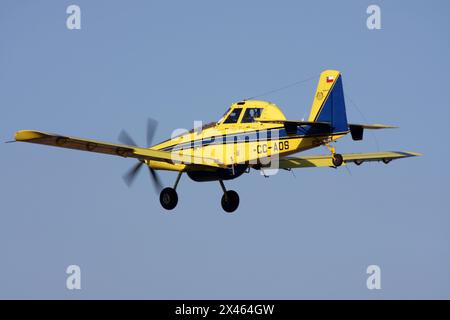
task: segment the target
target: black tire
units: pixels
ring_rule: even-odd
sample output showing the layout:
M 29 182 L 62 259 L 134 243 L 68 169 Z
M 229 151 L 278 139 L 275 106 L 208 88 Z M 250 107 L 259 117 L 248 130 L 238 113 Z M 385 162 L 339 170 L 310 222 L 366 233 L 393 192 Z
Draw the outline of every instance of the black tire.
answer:
M 238 208 L 239 204 L 239 197 L 238 193 L 232 190 L 227 190 L 223 195 L 221 201 L 222 209 L 229 213 L 235 212 L 234 211 Z
M 160 202 L 163 208 L 167 210 L 171 210 L 175 208 L 178 202 L 178 197 L 177 193 L 174 188 L 167 187 L 162 190 L 160 194 Z
M 335 167 L 338 167 L 342 165 L 343 163 L 343 158 L 341 154 L 334 154 L 334 156 L 332 158 L 332 162 Z

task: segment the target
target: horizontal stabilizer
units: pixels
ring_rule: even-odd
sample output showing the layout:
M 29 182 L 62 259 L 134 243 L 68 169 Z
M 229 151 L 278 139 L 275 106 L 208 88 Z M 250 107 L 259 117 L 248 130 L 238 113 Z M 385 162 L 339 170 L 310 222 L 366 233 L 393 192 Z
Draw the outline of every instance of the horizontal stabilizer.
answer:
M 365 129 L 385 129 L 398 128 L 398 126 L 387 125 L 379 124 L 349 124 L 349 127 L 356 126 L 361 127 Z
M 399 128 L 396 126 L 387 125 L 379 124 L 349 124 L 349 128 L 352 136 L 352 139 L 356 141 L 361 140 L 363 139 L 363 135 L 364 129 L 386 129 Z
M 280 124 L 284 125 L 285 128 L 288 133 L 294 133 L 297 131 L 297 127 L 302 126 L 310 126 L 310 127 L 319 129 L 324 131 L 327 132 L 331 130 L 331 123 L 329 122 L 322 122 L 308 121 L 286 120 L 259 120 L 259 122 L 266 123 L 273 123 Z
M 290 120 L 259 120 L 259 122 L 266 123 L 289 124 L 288 125 L 304 126 L 305 125 L 311 126 L 326 127 L 330 127 L 332 123 L 328 122 L 318 122 L 310 121 Z

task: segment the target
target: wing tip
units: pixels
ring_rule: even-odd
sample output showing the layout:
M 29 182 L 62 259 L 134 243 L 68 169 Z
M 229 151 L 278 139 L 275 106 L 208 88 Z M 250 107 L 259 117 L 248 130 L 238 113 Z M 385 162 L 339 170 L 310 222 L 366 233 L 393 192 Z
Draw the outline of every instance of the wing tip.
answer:
M 15 141 L 25 141 L 33 139 L 41 138 L 45 136 L 45 134 L 41 132 L 32 130 L 20 130 L 15 133 Z
M 423 156 L 423 155 L 422 153 L 407 151 L 403 153 L 408 154 L 408 156 Z

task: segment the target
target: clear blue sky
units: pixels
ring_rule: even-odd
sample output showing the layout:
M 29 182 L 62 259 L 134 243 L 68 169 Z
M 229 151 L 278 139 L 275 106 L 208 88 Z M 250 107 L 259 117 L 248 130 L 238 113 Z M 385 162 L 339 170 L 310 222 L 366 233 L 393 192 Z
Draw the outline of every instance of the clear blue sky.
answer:
M 171 214 L 162 209 L 146 173 L 129 190 L 120 177 L 133 164 L 133 160 L 20 143 L 0 145 L 0 191 L 0 298 L 375 298 L 450 298 L 450 221 L 448 149 L 450 66 L 450 2 L 444 1 L 168 1 L 2 1 L 0 5 L 0 140 L 11 140 L 18 129 L 36 129 L 115 142 L 121 128 L 126 128 L 141 144 L 145 144 L 145 123 L 148 115 L 160 121 L 156 139 L 167 139 L 174 128 L 191 128 L 194 120 L 216 121 L 232 102 L 315 75 L 330 67 L 342 71 L 350 122 L 365 122 L 348 98 L 353 100 L 369 122 L 398 125 L 401 129 L 380 131 L 376 135 L 381 150 L 410 150 L 424 153 L 425 157 L 395 161 L 388 166 L 376 163 L 334 170 L 326 168 L 296 170 L 295 177 L 288 171 L 267 179 L 254 172 L 226 184 L 241 195 L 241 205 L 235 215 L 225 215 L 220 206 L 221 190 L 218 183 L 196 183 L 183 176 L 179 186 L 179 205 Z M 309 111 L 317 80 L 263 97 L 278 104 L 289 118 L 300 119 Z M 377 146 L 371 134 L 362 142 L 354 142 L 348 136 L 337 144 L 339 152 L 377 151 Z M 65 270 L 72 263 L 82 267 L 82 291 L 67 291 Z M 382 30 L 369 31 L 366 27 L 366 7 L 373 2 L 381 7 Z M 366 289 L 366 267 L 374 263 L 382 267 L 382 290 Z M 71 31 L 66 28 L 66 7 L 78 3 L 82 13 L 82 29 Z M 175 173 L 162 173 L 165 185 L 173 185 Z

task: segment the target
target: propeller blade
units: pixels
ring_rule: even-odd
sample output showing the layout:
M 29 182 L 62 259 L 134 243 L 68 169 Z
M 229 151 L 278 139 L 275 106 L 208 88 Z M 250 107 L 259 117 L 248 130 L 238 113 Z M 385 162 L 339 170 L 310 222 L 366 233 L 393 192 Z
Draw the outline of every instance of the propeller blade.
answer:
M 152 144 L 152 142 L 157 126 L 158 126 L 158 122 L 155 120 L 151 118 L 148 118 L 147 123 L 147 145 L 149 148 Z
M 139 171 L 144 163 L 144 162 L 141 162 L 141 161 L 136 164 L 128 171 L 123 175 L 123 179 L 129 188 L 130 187 L 134 181 Z
M 135 142 L 128 133 L 124 130 L 122 130 L 119 135 L 118 140 L 122 143 L 126 145 L 137 146 L 137 144 Z
M 123 178 L 126 184 L 130 187 L 134 181 L 138 173 L 142 166 L 145 162 L 140 160 L 137 164 L 132 167 L 129 171 L 124 174 Z M 158 123 L 158 122 L 152 118 L 148 118 L 147 125 L 147 144 L 150 148 Z M 119 135 L 118 140 L 122 143 L 126 145 L 137 146 L 137 144 L 125 130 L 122 130 Z M 159 192 L 162 188 L 162 184 L 160 179 L 156 171 L 148 166 L 151 179 L 157 192 Z
M 160 192 L 162 188 L 162 184 L 158 174 L 157 174 L 156 170 L 152 169 L 153 168 L 148 167 L 149 169 L 150 175 L 152 179 L 156 192 L 158 193 Z

